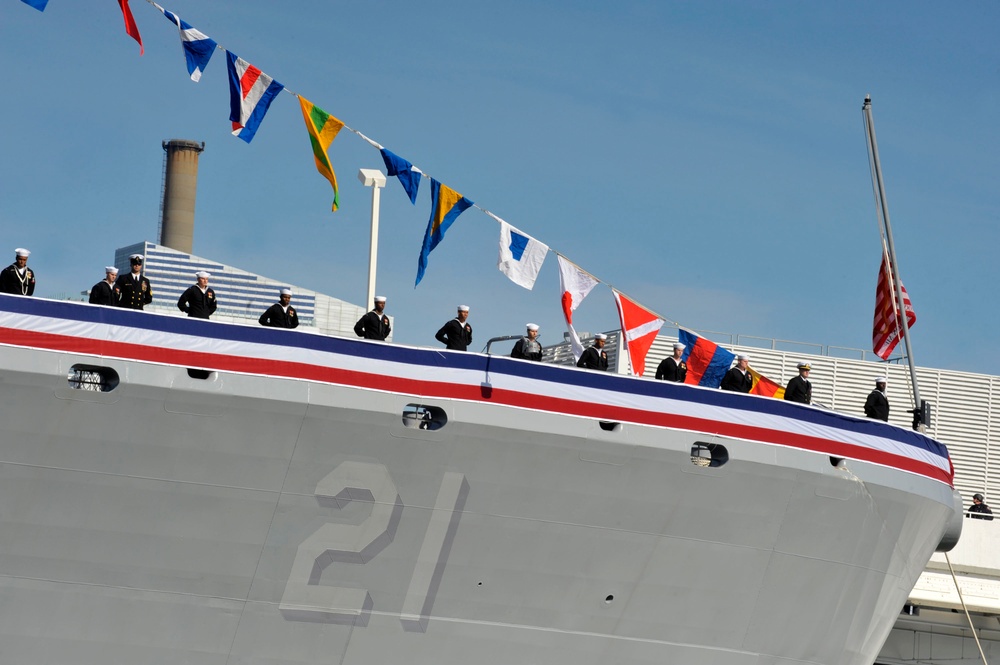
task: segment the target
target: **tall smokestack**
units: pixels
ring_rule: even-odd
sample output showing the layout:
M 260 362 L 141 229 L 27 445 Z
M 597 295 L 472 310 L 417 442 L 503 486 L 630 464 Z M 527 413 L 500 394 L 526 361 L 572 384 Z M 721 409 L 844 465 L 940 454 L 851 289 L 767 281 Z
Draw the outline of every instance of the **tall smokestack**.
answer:
M 187 140 L 173 139 L 162 143 L 165 155 L 159 244 L 187 253 L 192 253 L 193 243 L 194 217 L 199 155 L 204 149 L 205 144 Z

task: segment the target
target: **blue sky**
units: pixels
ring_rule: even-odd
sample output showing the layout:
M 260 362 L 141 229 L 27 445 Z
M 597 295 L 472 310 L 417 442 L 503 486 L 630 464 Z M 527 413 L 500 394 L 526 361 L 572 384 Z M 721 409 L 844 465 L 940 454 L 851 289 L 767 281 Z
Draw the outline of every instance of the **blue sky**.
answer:
M 874 292 L 880 252 L 860 108 L 866 93 L 871 95 L 900 269 L 919 319 L 912 332 L 916 361 L 923 366 L 1000 374 L 993 287 L 998 283 L 998 119 L 1000 115 L 1000 5 L 994 2 L 755 2 L 395 2 L 166 0 L 162 5 L 293 90 L 662 315 L 692 329 L 870 350 Z M 125 34 L 116 1 L 51 0 L 43 14 L 17 0 L 0 0 L 0 54 L 7 76 L 0 120 L 5 130 L 0 159 L 0 260 L 18 246 L 30 247 L 41 296 L 78 292 L 99 280 L 116 247 L 156 238 L 164 138 L 202 140 L 194 253 L 361 304 L 366 296 L 370 194 L 355 177 L 359 168 L 383 168 L 378 151 L 344 130 L 329 151 L 340 182 L 341 210 L 330 213 L 331 188 L 315 171 L 298 105 L 292 94 L 279 95 L 250 145 L 230 135 L 225 54 L 218 50 L 199 84 L 188 80 L 177 32 L 150 4 L 131 0 L 146 52 Z M 543 343 L 562 337 L 555 256 L 550 255 L 532 292 L 515 285 L 496 270 L 498 224 L 474 208 L 462 214 L 434 253 L 420 287 L 413 289 L 418 254 L 430 209 L 426 179 L 415 207 L 394 179 L 382 193 L 378 292 L 388 297 L 398 343 L 426 344 L 459 303 L 470 305 L 477 350 L 490 336 L 519 333 L 528 320 L 541 324 Z M 596 331 L 618 327 L 611 291 L 600 285 L 576 312 L 577 329 Z

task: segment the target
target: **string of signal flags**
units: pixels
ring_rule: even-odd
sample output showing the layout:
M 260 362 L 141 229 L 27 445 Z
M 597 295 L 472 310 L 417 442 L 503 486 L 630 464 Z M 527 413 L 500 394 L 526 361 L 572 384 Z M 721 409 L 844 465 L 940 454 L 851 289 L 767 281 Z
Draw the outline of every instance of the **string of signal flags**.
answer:
M 611 288 L 617 306 L 631 372 L 639 376 L 645 373 L 645 358 L 660 328 L 668 322 L 679 329 L 680 340 L 687 345 L 683 356 L 689 368 L 687 383 L 717 387 L 735 358 L 734 354 L 634 300 L 607 282 L 596 277 L 541 241 L 516 228 L 489 210 L 475 203 L 359 131 L 347 125 L 301 95 L 295 93 L 273 78 L 220 44 L 153 0 L 145 0 L 178 29 L 188 72 L 192 81 L 199 82 L 216 50 L 225 51 L 230 93 L 230 117 L 233 135 L 249 144 L 258 130 L 272 102 L 283 91 L 298 98 L 317 170 L 330 184 L 333 190 L 332 213 L 339 209 L 339 191 L 336 176 L 328 155 L 330 146 L 341 130 L 346 129 L 379 151 L 389 175 L 397 178 L 412 204 L 416 204 L 422 178 L 430 179 L 431 211 L 420 252 L 415 287 L 419 284 L 426 271 L 430 254 L 442 241 L 449 228 L 466 209 L 476 208 L 500 225 L 498 269 L 516 284 L 531 291 L 549 251 L 557 255 L 560 274 L 561 307 L 567 324 L 574 355 L 578 360 L 583 351 L 582 343 L 572 324 L 572 313 L 599 282 Z M 135 40 L 144 55 L 142 39 L 128 0 L 117 0 L 124 22 L 126 34 Z M 753 393 L 779 397 L 783 390 L 774 382 L 751 370 L 754 377 Z M 21 0 L 38 11 L 44 11 L 50 0 Z

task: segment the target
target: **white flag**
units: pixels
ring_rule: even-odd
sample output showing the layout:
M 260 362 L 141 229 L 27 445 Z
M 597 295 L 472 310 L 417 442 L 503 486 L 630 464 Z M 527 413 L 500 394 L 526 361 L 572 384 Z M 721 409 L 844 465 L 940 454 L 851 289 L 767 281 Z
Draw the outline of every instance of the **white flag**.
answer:
M 502 220 L 498 220 L 501 226 L 500 234 L 498 268 L 515 283 L 531 291 L 549 249 L 547 245 L 529 236 Z
M 557 254 L 560 273 L 561 293 L 561 305 L 567 324 L 574 356 L 578 361 L 583 352 L 583 346 L 572 324 L 572 313 L 582 301 L 598 283 L 598 280 L 578 267 L 577 265 Z

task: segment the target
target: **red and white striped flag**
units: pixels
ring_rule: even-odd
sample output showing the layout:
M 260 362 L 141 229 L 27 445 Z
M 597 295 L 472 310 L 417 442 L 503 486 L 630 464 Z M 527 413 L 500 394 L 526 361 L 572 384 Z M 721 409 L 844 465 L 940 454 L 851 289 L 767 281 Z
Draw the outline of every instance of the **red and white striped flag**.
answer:
M 642 376 L 644 373 L 646 356 L 660 328 L 664 325 L 665 321 L 612 288 L 618 309 L 631 363 L 632 374 Z
M 890 273 L 886 255 L 884 251 L 877 284 L 873 329 L 873 349 L 877 356 L 884 360 L 888 359 L 899 341 L 901 329 L 895 295 L 895 288 Z M 912 327 L 917 320 L 909 297 L 904 286 L 900 283 L 906 314 L 908 327 Z

